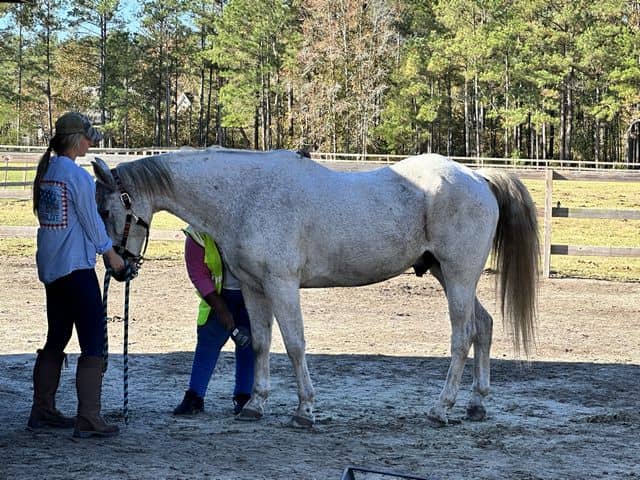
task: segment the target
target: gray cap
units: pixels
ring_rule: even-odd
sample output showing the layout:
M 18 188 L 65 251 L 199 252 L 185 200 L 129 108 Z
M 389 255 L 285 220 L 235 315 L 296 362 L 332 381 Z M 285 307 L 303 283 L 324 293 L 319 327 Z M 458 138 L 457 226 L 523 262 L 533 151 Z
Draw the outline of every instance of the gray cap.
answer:
M 67 135 L 81 133 L 85 135 L 90 140 L 95 144 L 101 140 L 103 136 L 98 130 L 93 127 L 89 119 L 83 114 L 76 112 L 67 112 L 57 119 L 55 126 L 56 135 Z

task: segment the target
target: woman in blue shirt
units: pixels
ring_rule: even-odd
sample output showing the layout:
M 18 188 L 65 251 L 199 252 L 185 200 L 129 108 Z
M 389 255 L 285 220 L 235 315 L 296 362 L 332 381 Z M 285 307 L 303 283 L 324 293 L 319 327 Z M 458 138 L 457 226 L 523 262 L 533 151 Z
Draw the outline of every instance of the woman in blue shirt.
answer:
M 28 426 L 33 429 L 45 427 L 71 428 L 75 426 L 74 436 L 79 437 L 118 435 L 118 426 L 106 424 L 100 414 L 103 369 L 104 319 L 99 282 L 95 271 L 96 255 L 101 254 L 108 266 L 118 272 L 125 267 L 123 259 L 115 252 L 102 220 L 99 215 L 95 198 L 95 182 L 88 172 L 74 162 L 76 158 L 84 156 L 90 147 L 103 137 L 93 126 L 87 117 L 77 112 L 68 112 L 56 120 L 56 131 L 38 165 L 33 188 L 33 209 L 39 220 L 36 260 L 39 278 L 45 285 L 48 328 L 45 346 L 38 353 L 33 373 L 34 399 Z M 81 350 L 76 373 L 78 408 L 76 418 L 65 417 L 55 406 L 55 396 L 59 383 L 61 366 L 65 357 L 64 351 L 71 337 L 74 324 Z

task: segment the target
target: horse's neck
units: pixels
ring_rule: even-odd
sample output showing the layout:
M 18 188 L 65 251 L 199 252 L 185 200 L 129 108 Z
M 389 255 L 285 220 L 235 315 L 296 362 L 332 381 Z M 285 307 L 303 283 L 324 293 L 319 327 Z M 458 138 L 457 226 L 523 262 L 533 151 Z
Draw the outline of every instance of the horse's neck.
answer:
M 154 204 L 154 211 L 166 210 L 192 226 L 196 229 L 202 231 L 222 230 L 221 223 L 225 220 L 224 205 L 224 193 L 209 187 L 216 184 L 215 172 L 208 168 L 204 171 L 205 164 L 201 162 L 190 162 L 178 159 L 167 159 L 167 164 L 174 187 L 172 194 L 156 198 Z

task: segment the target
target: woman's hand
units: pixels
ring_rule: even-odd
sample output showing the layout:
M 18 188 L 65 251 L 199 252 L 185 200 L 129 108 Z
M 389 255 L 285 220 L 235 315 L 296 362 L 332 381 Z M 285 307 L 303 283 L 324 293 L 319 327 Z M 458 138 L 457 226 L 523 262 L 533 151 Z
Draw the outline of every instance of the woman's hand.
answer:
M 219 323 L 225 328 L 230 331 L 234 328 L 235 324 L 233 317 L 230 312 L 223 298 L 214 291 L 204 297 L 204 300 L 211 306 L 217 317 Z
M 122 271 L 125 267 L 125 262 L 122 257 L 111 248 L 102 255 L 104 260 L 106 268 L 111 268 L 114 272 L 118 272 Z

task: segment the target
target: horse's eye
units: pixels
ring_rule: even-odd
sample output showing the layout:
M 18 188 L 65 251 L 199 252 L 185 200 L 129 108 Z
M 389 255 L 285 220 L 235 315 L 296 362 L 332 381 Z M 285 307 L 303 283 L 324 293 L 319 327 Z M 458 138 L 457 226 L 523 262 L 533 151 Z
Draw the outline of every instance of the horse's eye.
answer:
M 109 210 L 101 210 L 103 209 L 99 210 L 99 213 L 103 220 L 106 220 L 109 216 Z

